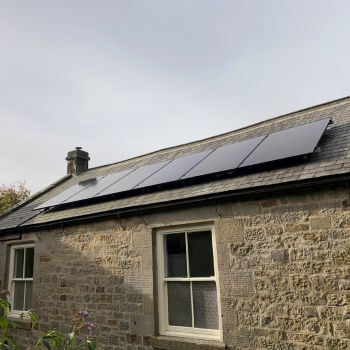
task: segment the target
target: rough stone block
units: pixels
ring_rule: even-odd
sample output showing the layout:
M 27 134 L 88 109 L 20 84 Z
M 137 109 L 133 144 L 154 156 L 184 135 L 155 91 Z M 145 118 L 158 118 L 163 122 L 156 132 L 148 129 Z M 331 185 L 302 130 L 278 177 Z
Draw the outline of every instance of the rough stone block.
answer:
M 154 316 L 150 315 L 135 314 L 131 314 L 130 317 L 130 332 L 133 334 L 145 336 L 150 336 L 154 335 L 155 330 L 154 321 Z
M 217 258 L 219 271 L 225 271 L 230 269 L 230 245 L 227 243 L 218 243 L 217 246 Z
M 326 229 L 331 228 L 331 218 L 329 217 L 310 217 L 310 229 L 313 230 Z
M 147 315 L 154 315 L 155 308 L 153 296 L 152 294 L 143 294 L 143 300 L 144 314 Z
M 278 249 L 276 250 L 271 252 L 271 256 L 272 260 L 277 262 L 282 263 L 287 262 L 289 257 L 288 251 L 284 249 Z
M 215 231 L 216 239 L 217 243 L 231 243 L 242 244 L 244 241 L 244 229 L 243 224 L 241 220 L 231 219 L 220 219 L 215 221 Z
M 265 231 L 264 227 L 255 227 L 251 228 L 246 228 L 245 231 L 244 235 L 246 240 L 249 241 L 249 240 L 251 241 L 264 240 L 266 237 Z
M 302 231 L 306 231 L 309 230 L 309 224 L 305 223 L 290 223 L 285 225 L 285 231 L 286 233 L 290 233 Z
M 221 273 L 219 277 L 220 281 L 220 286 L 223 292 L 229 293 L 232 298 L 239 297 L 247 297 L 255 295 L 255 283 L 252 273 L 245 271 L 232 271 L 225 273 L 226 272 Z

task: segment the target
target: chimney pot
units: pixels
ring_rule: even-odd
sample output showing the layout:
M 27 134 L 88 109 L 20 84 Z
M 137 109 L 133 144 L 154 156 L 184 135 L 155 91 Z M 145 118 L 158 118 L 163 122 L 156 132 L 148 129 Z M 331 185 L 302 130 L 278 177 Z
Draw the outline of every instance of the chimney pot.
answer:
M 80 174 L 87 170 L 88 170 L 88 161 L 90 160 L 88 152 L 82 150 L 82 147 L 75 147 L 75 150 L 68 152 L 66 159 L 67 161 L 67 174 Z

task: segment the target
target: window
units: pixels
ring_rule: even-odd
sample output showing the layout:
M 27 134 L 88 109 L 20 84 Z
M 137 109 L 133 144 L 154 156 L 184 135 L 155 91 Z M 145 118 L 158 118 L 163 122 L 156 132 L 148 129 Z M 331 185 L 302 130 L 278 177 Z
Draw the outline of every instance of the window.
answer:
M 10 263 L 9 280 L 9 286 L 12 309 L 10 313 L 15 313 L 19 314 L 30 309 L 31 308 L 33 284 L 34 251 L 34 245 L 22 245 L 20 246 L 13 246 L 11 249 Z
M 157 232 L 158 276 L 159 320 L 160 334 L 180 336 L 189 336 L 207 339 L 221 339 L 221 326 L 218 278 L 215 250 L 215 239 L 213 229 L 207 226 L 198 226 L 183 230 L 162 230 Z

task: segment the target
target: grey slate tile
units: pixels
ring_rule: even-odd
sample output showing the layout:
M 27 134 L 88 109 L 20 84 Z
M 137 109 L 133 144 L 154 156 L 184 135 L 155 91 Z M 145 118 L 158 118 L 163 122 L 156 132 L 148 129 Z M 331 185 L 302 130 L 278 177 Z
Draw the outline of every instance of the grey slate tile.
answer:
M 9 228 L 13 228 L 23 223 L 23 226 L 57 220 L 100 212 L 157 203 L 163 203 L 167 201 L 235 190 L 295 181 L 331 175 L 344 174 L 350 172 L 350 97 L 342 99 L 268 120 L 251 126 L 203 140 L 162 150 L 113 164 L 91 169 L 81 175 L 72 177 L 55 186 L 49 191 L 30 201 L 24 206 L 15 209 L 6 215 L 0 218 L 0 231 Z M 188 187 L 140 195 L 112 201 L 38 215 L 34 208 L 80 181 L 137 166 L 165 160 L 201 151 L 222 145 L 235 142 L 306 123 L 326 118 L 330 116 L 335 123 L 326 133 L 320 144 L 320 152 L 316 152 L 312 155 L 307 163 L 256 173 L 238 176 L 230 179 L 220 180 Z

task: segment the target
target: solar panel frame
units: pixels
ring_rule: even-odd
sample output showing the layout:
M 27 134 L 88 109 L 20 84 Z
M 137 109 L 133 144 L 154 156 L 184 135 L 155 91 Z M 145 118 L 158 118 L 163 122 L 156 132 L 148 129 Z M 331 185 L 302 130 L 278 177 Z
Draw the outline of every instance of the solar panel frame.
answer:
M 99 180 L 95 185 L 96 186 L 91 186 L 71 197 L 64 202 L 65 203 L 69 203 L 77 201 L 80 201 L 95 197 L 98 193 L 114 184 L 115 183 L 127 176 L 131 173 L 137 169 L 135 168 L 131 168 L 125 170 L 113 173 L 108 174 Z
M 88 187 L 90 186 L 93 181 L 96 182 L 100 179 L 104 177 L 105 176 L 100 176 L 100 177 L 88 179 L 84 181 L 82 181 L 70 187 L 64 191 L 40 205 L 35 208 L 36 209 L 42 209 L 54 206 L 61 204 L 66 200 L 83 191 Z
M 149 165 L 142 166 L 136 169 L 112 185 L 106 188 L 93 197 L 101 197 L 101 196 L 114 194 L 131 190 L 135 188 L 136 186 L 156 172 L 171 162 L 171 160 L 167 160 L 161 162 L 149 164 Z
M 206 175 L 213 174 L 280 160 L 313 153 L 332 118 L 326 118 L 269 134 L 226 145 L 216 148 L 173 159 L 141 166 L 137 168 L 132 168 L 79 182 L 61 193 L 35 208 L 36 209 L 43 209 L 110 195 L 172 182 L 200 177 Z
M 226 171 L 233 170 L 239 166 L 239 165 L 245 158 L 251 152 L 262 142 L 267 135 L 264 135 L 253 138 L 230 144 L 225 145 L 217 148 L 210 154 L 185 174 L 181 179 L 185 179 Z
M 211 153 L 216 149 L 211 149 L 200 152 L 188 155 L 173 159 L 172 161 L 155 173 L 143 181 L 138 185 L 134 188 L 141 188 L 163 184 L 176 181 L 180 179 L 180 178 L 204 159 Z
M 328 118 L 308 123 L 291 128 L 282 130 L 269 134 L 249 156 L 240 164 L 239 168 L 291 158 L 312 153 L 315 149 L 318 143 L 330 122 L 331 118 Z

